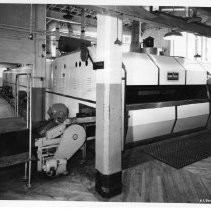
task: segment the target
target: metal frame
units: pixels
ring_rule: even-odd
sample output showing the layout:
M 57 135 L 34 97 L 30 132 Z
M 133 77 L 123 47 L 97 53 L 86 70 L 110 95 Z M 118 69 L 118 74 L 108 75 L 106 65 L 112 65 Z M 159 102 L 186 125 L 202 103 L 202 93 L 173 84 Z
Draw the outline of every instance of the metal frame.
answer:
M 27 114 L 27 127 L 29 130 L 29 158 L 27 162 L 25 164 L 25 176 L 23 177 L 27 178 L 27 167 L 28 169 L 28 180 L 27 185 L 30 189 L 31 185 L 31 168 L 32 150 L 32 78 L 31 73 L 21 73 L 16 75 L 16 83 L 15 81 L 16 86 L 15 93 L 16 93 L 15 100 L 15 109 L 16 115 L 18 118 L 19 112 L 19 99 L 18 95 L 19 89 L 19 77 L 22 76 L 27 76 Z

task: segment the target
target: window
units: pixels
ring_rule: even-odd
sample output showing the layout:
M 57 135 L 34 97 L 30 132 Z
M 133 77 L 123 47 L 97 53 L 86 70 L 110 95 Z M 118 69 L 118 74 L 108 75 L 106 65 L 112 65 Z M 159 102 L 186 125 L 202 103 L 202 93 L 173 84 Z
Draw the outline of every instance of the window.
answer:
M 182 37 L 176 40 L 169 41 L 171 42 L 170 47 L 171 45 L 170 55 L 173 56 L 177 56 L 186 57 L 186 35 L 185 33 L 181 33 L 184 35 Z
M 207 38 L 206 44 L 208 45 L 206 45 L 207 51 L 207 52 L 205 56 L 207 60 L 207 61 L 211 62 L 211 38 Z
M 170 46 L 170 55 L 173 56 L 178 56 L 185 57 L 189 59 L 194 59 L 194 56 L 197 54 L 201 56 L 202 57 L 198 58 L 199 60 L 211 62 L 211 38 L 207 38 L 202 36 L 197 36 L 191 33 L 183 32 L 182 31 L 183 37 L 173 41 L 171 41 Z
M 130 50 L 131 39 L 131 35 L 123 35 L 122 38 L 122 52 L 129 52 Z

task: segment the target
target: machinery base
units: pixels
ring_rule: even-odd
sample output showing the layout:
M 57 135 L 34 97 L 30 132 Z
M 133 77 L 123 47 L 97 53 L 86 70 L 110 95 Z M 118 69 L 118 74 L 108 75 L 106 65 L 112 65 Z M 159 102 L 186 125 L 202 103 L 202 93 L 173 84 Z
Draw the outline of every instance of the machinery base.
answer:
M 122 190 L 122 171 L 109 175 L 104 175 L 98 171 L 96 173 L 95 188 L 98 193 L 103 197 L 106 198 L 110 198 L 116 195 L 121 194 Z

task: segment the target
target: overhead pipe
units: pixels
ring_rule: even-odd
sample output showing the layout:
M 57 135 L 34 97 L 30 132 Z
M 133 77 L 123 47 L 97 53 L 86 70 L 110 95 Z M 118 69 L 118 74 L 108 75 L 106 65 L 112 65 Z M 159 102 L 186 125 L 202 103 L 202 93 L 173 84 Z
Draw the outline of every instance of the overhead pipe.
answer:
M 47 30 L 55 33 L 54 37 L 52 36 L 47 39 L 48 44 L 46 45 L 48 46 L 47 50 L 52 56 L 52 52 L 53 44 L 55 44 L 57 46 L 56 53 L 57 51 L 56 56 L 59 56 L 58 46 L 58 41 L 60 36 L 64 36 L 78 38 L 80 37 L 74 37 L 73 34 L 74 34 L 72 24 L 68 22 L 64 22 L 52 21 L 48 24 L 47 25 Z
M 185 35 L 186 37 L 185 36 L 186 42 L 186 57 L 187 59 L 189 54 L 188 51 L 188 44 L 189 40 L 187 32 Z M 185 15 L 187 18 L 190 17 L 190 11 L 189 7 L 186 7 L 185 10 Z
M 81 38 L 84 39 L 85 35 L 85 13 L 84 9 L 82 9 L 81 20 Z
M 33 40 L 33 35 L 32 31 L 33 25 L 33 6 L 31 3 L 30 8 L 30 24 L 29 29 L 30 27 L 29 38 L 31 40 Z

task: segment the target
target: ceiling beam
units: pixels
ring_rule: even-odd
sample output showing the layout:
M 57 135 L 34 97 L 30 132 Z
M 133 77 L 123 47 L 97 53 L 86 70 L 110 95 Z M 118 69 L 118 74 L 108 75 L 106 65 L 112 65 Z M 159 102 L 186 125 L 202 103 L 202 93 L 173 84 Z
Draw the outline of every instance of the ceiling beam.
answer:
M 205 36 L 211 37 L 211 27 L 201 23 L 187 23 L 187 20 L 184 18 L 165 13 L 160 11 L 150 12 L 143 8 L 144 7 L 136 6 L 104 6 L 93 5 L 95 6 L 89 5 L 79 5 L 78 7 L 94 10 L 98 13 L 104 14 L 104 13 L 116 16 L 119 15 L 132 20 L 137 20 L 141 22 L 150 23 L 156 26 L 168 28 L 176 28 L 181 31 L 184 31 L 193 33 Z M 72 21 L 76 23 L 81 23 L 81 17 L 79 16 L 75 16 L 69 21 L 63 18 L 63 14 L 61 13 L 50 10 L 48 10 L 47 13 L 47 18 L 52 18 L 66 22 L 70 22 Z M 97 23 L 95 19 L 87 18 L 86 19 L 86 25 L 95 26 L 96 28 Z
M 197 13 L 198 13 L 202 15 L 209 16 L 210 18 L 211 14 L 211 8 L 209 7 L 197 7 L 196 10 L 197 8 Z
M 142 7 L 140 6 L 111 6 L 87 5 L 76 5 L 79 7 L 85 8 L 89 9 L 94 10 L 98 13 L 103 14 L 110 14 L 111 16 L 115 16 L 122 15 L 123 18 L 127 18 L 131 20 L 134 20 L 142 22 L 142 23 L 146 23 L 154 25 L 156 27 L 172 28 L 168 25 L 163 22 L 164 23 L 154 21 L 158 16 L 154 14 L 151 13 Z
M 107 6 L 101 5 L 103 6 L 95 5 L 77 5 L 78 7 L 85 8 L 96 11 L 97 13 L 104 14 L 109 14 L 113 16 L 121 15 L 126 18 L 133 20 L 136 20 L 141 22 L 145 22 L 152 23 L 152 19 L 157 17 L 157 16 L 149 12 L 142 7 L 138 6 Z
M 159 16 L 153 20 L 158 23 L 164 23 L 171 28 L 178 28 L 179 30 L 194 33 L 200 35 L 211 37 L 211 27 L 201 23 L 187 23 L 187 20 L 184 18 L 175 16 L 162 12 L 157 11 L 153 13 Z
M 211 37 L 211 27 L 201 23 L 187 23 L 187 21 L 185 18 L 179 17 L 162 12 L 158 11 L 152 12 L 150 12 L 139 6 L 97 6 L 99 5 L 93 6 L 79 6 L 96 10 L 99 13 L 109 13 L 109 14 L 117 16 L 119 14 L 121 14 L 133 20 L 138 20 L 142 22 L 149 23 L 150 23 L 157 26 L 169 28 L 178 28 L 179 30 L 193 33 L 209 37 Z
M 206 23 L 207 24 L 211 22 L 211 17 L 210 17 L 205 20 L 207 21 L 204 21 L 204 25 Z
M 122 14 L 136 18 L 140 18 L 148 20 L 151 20 L 157 17 L 157 16 L 147 11 L 147 10 L 140 6 L 96 6 L 102 8 L 103 8 L 103 9 L 114 13 L 119 12 L 117 13 Z

